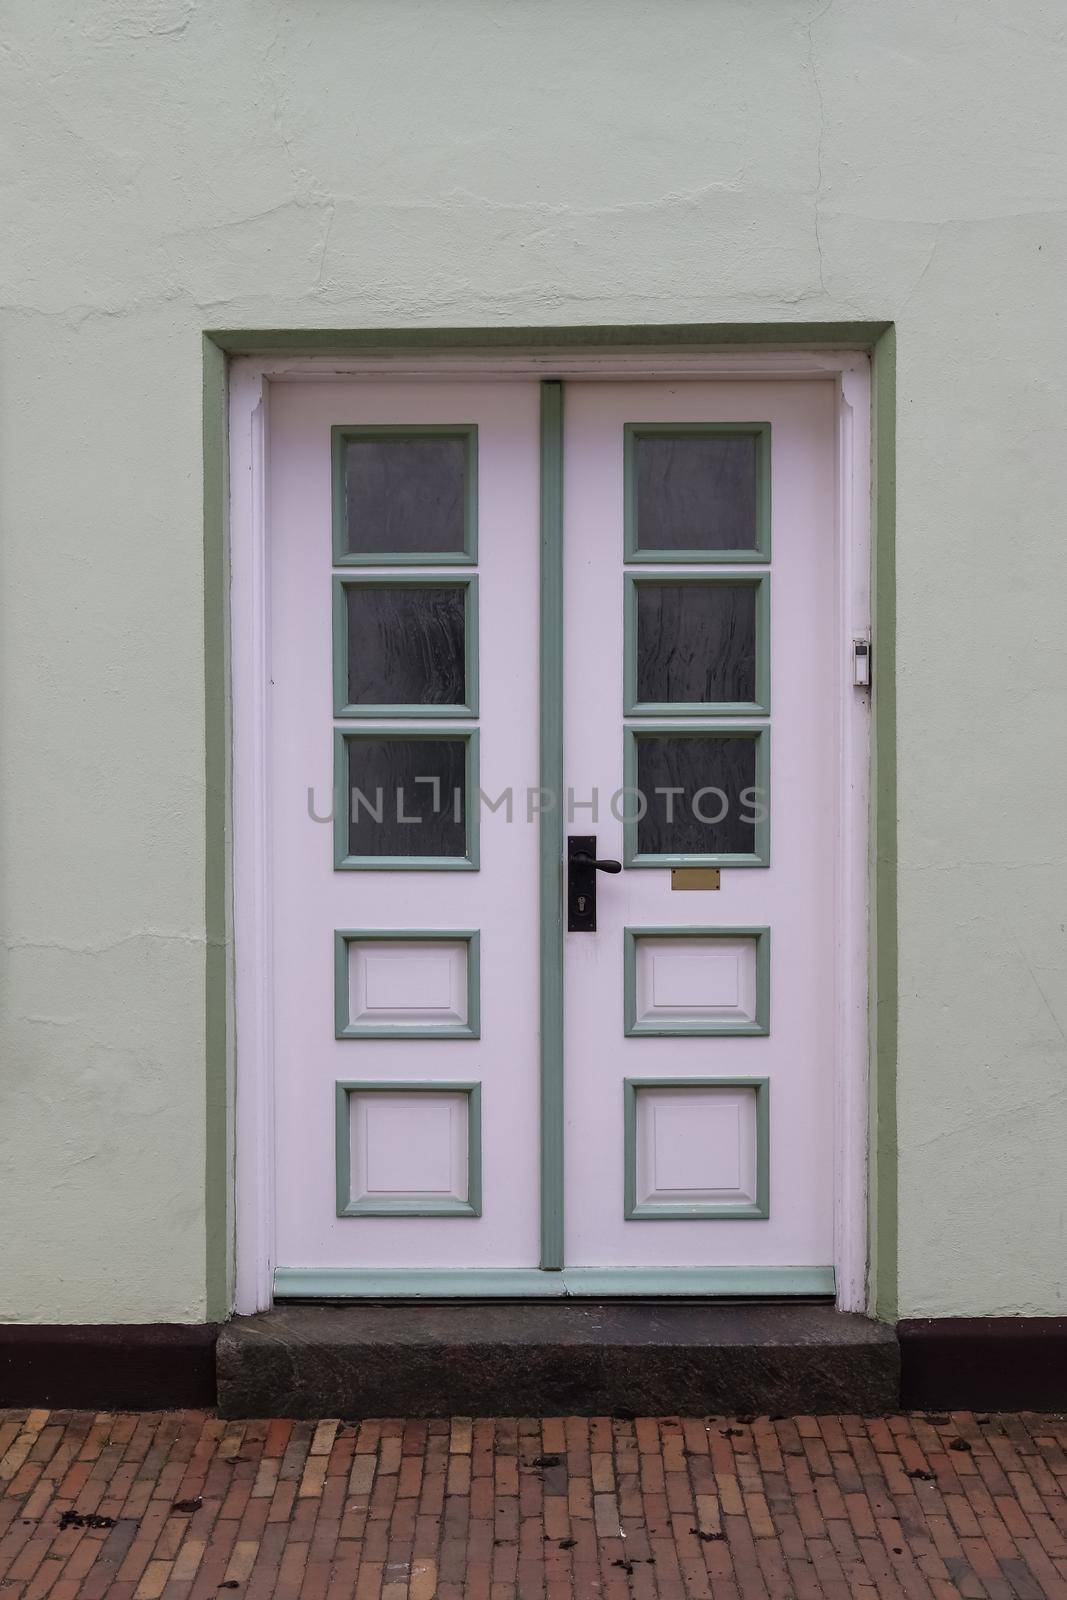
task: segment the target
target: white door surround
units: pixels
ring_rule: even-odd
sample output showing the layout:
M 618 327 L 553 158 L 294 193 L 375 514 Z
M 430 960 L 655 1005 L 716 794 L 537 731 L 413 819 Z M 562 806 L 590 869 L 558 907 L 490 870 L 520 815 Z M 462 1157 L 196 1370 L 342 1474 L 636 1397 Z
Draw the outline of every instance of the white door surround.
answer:
M 838 670 L 832 712 L 838 761 L 834 784 L 833 863 L 824 886 L 833 908 L 833 1252 L 838 1306 L 863 1311 L 867 1303 L 867 1084 L 869 1051 L 867 1001 L 869 698 L 853 686 L 853 641 L 869 639 L 870 362 L 862 353 L 747 352 L 742 354 L 640 356 L 389 357 L 273 359 L 240 357 L 231 366 L 230 429 L 231 672 L 233 699 L 233 929 L 235 945 L 236 1173 L 236 1310 L 245 1314 L 272 1304 L 276 1260 L 271 869 L 271 761 L 269 713 L 271 606 L 267 502 L 268 414 L 279 385 L 298 383 L 461 383 L 555 380 L 578 383 L 823 382 L 832 393 L 836 430 L 836 510 L 831 563 L 833 593 L 827 614 L 834 618 Z M 542 1292 L 597 1293 L 626 1292 L 625 1284 L 583 1282 L 580 1270 L 560 1276 L 570 1281 Z M 517 1293 L 539 1292 L 515 1281 Z

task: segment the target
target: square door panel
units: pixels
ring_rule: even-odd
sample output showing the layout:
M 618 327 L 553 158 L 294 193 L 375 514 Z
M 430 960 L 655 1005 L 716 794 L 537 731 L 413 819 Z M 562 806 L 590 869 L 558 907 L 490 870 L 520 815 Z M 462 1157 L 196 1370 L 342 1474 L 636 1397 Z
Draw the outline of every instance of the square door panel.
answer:
M 766 1079 L 678 1079 L 626 1079 L 625 1216 L 630 1220 L 764 1219 L 768 1214 L 768 1087 Z
M 699 928 L 625 929 L 624 963 L 625 1029 L 629 1035 L 761 1035 L 769 1032 L 769 931 L 765 928 Z
M 337 1085 L 337 1210 L 339 1216 L 475 1216 L 480 1214 L 480 1123 L 477 1084 L 427 1083 L 343 1083 Z
M 413 931 L 387 931 L 339 931 L 335 936 L 336 1033 L 338 1038 L 425 1037 L 477 1038 L 479 1029 L 478 938 L 477 932 Z

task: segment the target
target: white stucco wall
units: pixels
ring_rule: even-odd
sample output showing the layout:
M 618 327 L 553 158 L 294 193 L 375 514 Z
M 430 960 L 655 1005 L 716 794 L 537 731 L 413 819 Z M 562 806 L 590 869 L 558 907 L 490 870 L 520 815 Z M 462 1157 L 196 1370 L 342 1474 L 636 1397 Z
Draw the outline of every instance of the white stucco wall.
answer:
M 1055 0 L 642 0 L 226 0 L 8 0 L 0 29 L 0 104 L 12 134 L 2 165 L 0 504 L 6 547 L 1 597 L 4 756 L 0 779 L 0 853 L 6 969 L 0 1086 L 0 1195 L 4 1266 L 0 1319 L 185 1320 L 204 1315 L 203 730 L 201 330 L 206 327 L 406 326 L 894 319 L 899 328 L 898 538 L 900 895 L 900 1312 L 1065 1312 L 1067 675 L 1065 14 Z

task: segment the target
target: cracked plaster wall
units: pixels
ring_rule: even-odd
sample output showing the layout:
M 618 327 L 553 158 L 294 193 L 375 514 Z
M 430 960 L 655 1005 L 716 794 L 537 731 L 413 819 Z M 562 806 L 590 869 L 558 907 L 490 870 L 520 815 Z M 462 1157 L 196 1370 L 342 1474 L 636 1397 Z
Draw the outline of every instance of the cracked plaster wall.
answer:
M 203 764 L 200 329 L 226 327 L 894 319 L 899 329 L 900 1284 L 902 1313 L 1065 1312 L 1065 907 L 1067 540 L 1064 536 L 1067 188 L 1064 9 L 1045 0 L 978 0 L 959 8 L 917 0 L 448 0 L 226 0 L 8 0 L 0 40 L 4 248 L 0 256 L 0 507 L 4 528 L 0 842 L 5 950 L 0 1158 L 5 1320 L 192 1320 L 204 1314 Z

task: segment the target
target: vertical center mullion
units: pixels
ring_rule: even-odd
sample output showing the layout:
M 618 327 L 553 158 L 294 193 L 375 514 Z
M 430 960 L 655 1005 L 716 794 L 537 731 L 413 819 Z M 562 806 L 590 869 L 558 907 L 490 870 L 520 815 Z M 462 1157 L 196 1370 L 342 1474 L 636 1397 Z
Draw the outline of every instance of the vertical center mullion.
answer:
M 540 1033 L 540 1267 L 545 1270 L 561 1270 L 564 1264 L 564 1187 L 563 888 L 563 401 L 561 381 L 554 380 L 541 383 L 540 440 L 540 547 L 539 784 L 543 792 L 539 817 Z

